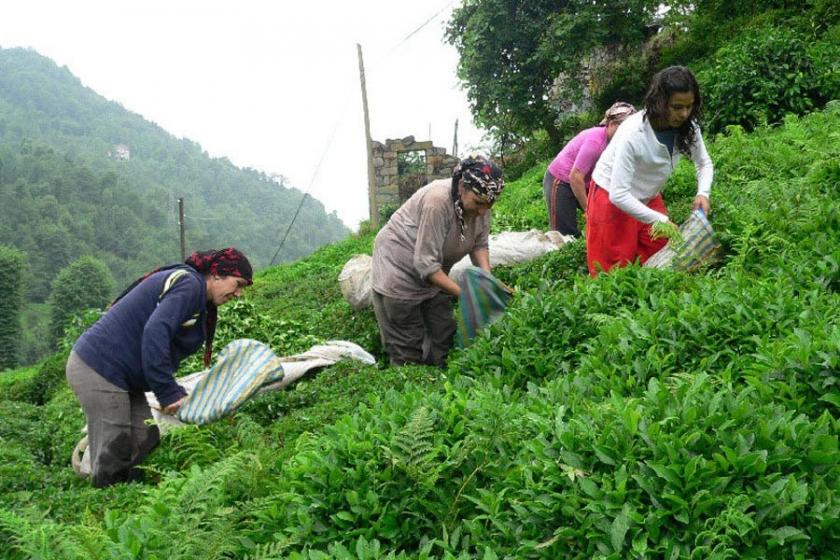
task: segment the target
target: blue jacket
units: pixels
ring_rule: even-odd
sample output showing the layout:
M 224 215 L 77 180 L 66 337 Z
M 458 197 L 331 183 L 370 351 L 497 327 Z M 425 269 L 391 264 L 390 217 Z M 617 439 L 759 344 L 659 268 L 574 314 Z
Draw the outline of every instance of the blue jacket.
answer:
M 174 403 L 187 393 L 176 382 L 173 374 L 178 368 L 181 360 L 200 349 L 206 337 L 206 281 L 200 273 L 188 268 L 188 273 L 179 279 L 161 298 L 164 282 L 173 271 L 169 270 L 154 273 L 131 290 L 110 309 L 76 341 L 73 349 L 85 363 L 114 385 L 131 392 L 153 391 L 162 406 Z

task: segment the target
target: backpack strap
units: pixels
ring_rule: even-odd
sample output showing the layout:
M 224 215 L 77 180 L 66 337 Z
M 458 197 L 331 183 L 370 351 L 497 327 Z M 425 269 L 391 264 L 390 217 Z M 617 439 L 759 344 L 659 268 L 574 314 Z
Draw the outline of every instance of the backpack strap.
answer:
M 161 301 L 168 291 L 182 278 L 189 274 L 188 270 L 184 268 L 177 268 L 167 276 L 164 282 L 162 290 L 158 298 L 158 304 Z M 200 313 L 195 313 L 192 318 L 180 324 L 181 327 L 191 327 L 196 324 Z
M 158 302 L 160 302 L 168 291 L 173 287 L 176 282 L 188 274 L 187 270 L 183 268 L 179 268 L 174 270 L 173 272 L 168 275 L 164 282 L 162 290 L 158 298 Z

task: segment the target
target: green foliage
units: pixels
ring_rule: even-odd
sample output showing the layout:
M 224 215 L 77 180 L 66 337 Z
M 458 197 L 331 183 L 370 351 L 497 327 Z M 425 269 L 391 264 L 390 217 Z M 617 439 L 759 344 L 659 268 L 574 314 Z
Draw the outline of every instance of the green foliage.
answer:
M 653 74 L 648 56 L 641 50 L 632 49 L 619 58 L 596 68 L 593 72 L 594 106 L 605 110 L 618 100 L 632 103 L 637 107 L 641 107 L 651 78 Z
M 66 324 L 69 318 L 88 309 L 102 309 L 110 302 L 114 295 L 115 283 L 112 275 L 103 262 L 93 257 L 87 256 L 76 260 L 60 271 L 53 282 L 50 298 L 51 312 L 50 334 L 54 344 L 63 337 Z
M 651 228 L 651 238 L 654 239 L 664 238 L 673 241 L 671 242 L 681 243 L 683 242 L 683 238 L 679 229 L 673 222 L 655 222 Z
M 385 204 L 378 207 L 379 215 L 379 220 L 380 224 L 386 224 L 390 218 L 400 207 L 396 204 Z
M 20 360 L 21 364 L 31 364 L 48 355 L 52 350 L 49 334 L 49 326 L 51 310 L 48 304 L 28 302 L 24 304 L 21 319 L 21 331 Z
M 828 76 L 817 75 L 810 53 L 806 36 L 774 27 L 754 30 L 719 50 L 707 69 L 699 75 L 701 86 L 708 103 L 707 119 L 709 131 L 719 131 L 726 125 L 737 124 L 749 129 L 761 124 L 774 124 L 780 122 L 786 113 L 803 114 L 811 110 L 823 99 L 837 92 L 821 91 L 821 87 L 836 88 L 836 84 L 832 85 Z M 829 59 L 828 51 L 820 55 Z M 838 52 L 836 45 L 832 51 L 835 56 Z
M 426 166 L 425 151 L 410 151 L 408 152 L 399 152 L 397 155 L 397 166 L 399 175 L 412 174 L 426 174 Z
M 38 365 L 18 370 L 9 375 L 9 379 L 3 379 L 8 392 L 3 397 L 11 400 L 26 402 L 37 405 L 43 405 L 51 400 L 57 391 L 65 386 L 65 365 L 69 354 L 65 351 L 51 356 Z
M 17 366 L 18 361 L 20 338 L 20 320 L 24 287 L 25 255 L 11 247 L 0 245 L 0 292 L 3 296 L 0 300 L 0 371 Z
M 459 52 L 458 74 L 465 86 L 475 122 L 488 130 L 508 149 L 537 130 L 547 130 L 555 149 L 560 147 L 560 139 L 556 125 L 557 112 L 549 106 L 549 91 L 560 74 L 570 101 L 580 101 L 585 87 L 583 64 L 586 57 L 596 48 L 626 44 L 635 45 L 642 42 L 658 3 L 645 0 L 624 0 L 618 10 L 613 3 L 558 0 L 522 2 L 518 0 L 478 0 L 464 3 L 454 10 L 446 31 L 446 38 Z
M 493 207 L 492 233 L 497 233 L 503 231 L 523 231 L 534 228 L 541 230 L 545 230 L 548 224 L 548 216 L 542 186 L 543 177 L 547 167 L 548 161 L 533 166 L 516 180 L 507 182 L 505 189 Z
M 340 339 L 352 340 L 374 354 L 380 353 L 381 345 L 372 309 L 353 310 L 341 295 L 337 279 L 343 267 L 350 258 L 359 253 L 371 254 L 375 231 L 352 237 L 345 242 L 328 246 L 317 251 L 304 260 L 268 270 L 258 276 L 248 295 L 261 308 L 262 312 L 291 322 L 298 329 L 297 336 L 309 335 L 318 340 Z

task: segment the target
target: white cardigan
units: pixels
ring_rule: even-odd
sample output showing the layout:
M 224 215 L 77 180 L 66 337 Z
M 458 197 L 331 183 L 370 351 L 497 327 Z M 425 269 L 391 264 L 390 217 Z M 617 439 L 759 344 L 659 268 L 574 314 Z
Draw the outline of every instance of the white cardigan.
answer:
M 646 111 L 641 111 L 630 116 L 621 124 L 597 163 L 592 175 L 596 184 L 608 192 L 610 200 L 614 205 L 643 223 L 664 222 L 669 220 L 667 216 L 650 208 L 645 204 L 658 194 L 682 156 L 675 147 L 673 157 L 668 151 L 667 147 L 658 141 L 648 120 L 643 118 Z M 695 127 L 695 141 L 690 148 L 690 158 L 694 163 L 697 171 L 698 187 L 697 194 L 709 197 L 713 178 L 713 165 L 707 151 L 699 127 Z

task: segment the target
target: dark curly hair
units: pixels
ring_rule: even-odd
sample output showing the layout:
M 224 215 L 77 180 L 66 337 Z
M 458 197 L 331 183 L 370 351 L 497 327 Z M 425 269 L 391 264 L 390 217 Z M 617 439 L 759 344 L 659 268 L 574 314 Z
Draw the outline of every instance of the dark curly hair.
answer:
M 688 119 L 677 129 L 676 149 L 687 156 L 690 148 L 696 140 L 696 129 L 694 125 L 699 126 L 702 115 L 702 99 L 697 81 L 692 72 L 684 66 L 671 66 L 660 71 L 654 75 L 644 101 L 646 112 L 645 118 L 653 122 L 666 121 L 668 103 L 672 94 L 677 93 L 694 93 L 694 103 Z

